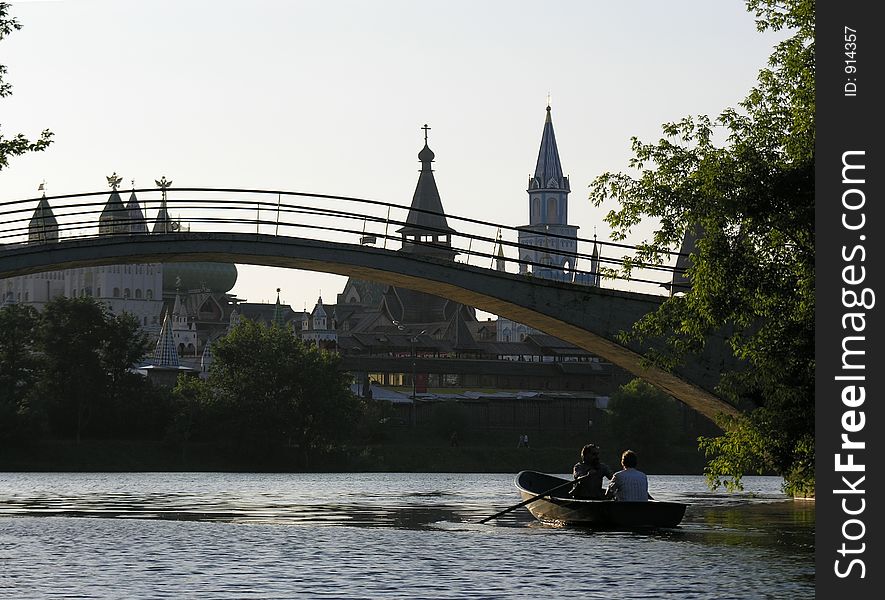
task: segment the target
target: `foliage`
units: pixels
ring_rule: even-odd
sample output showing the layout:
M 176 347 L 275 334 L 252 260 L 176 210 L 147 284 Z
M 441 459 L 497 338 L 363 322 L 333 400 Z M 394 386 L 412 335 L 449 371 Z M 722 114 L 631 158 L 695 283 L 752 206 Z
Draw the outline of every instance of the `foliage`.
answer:
M 298 447 L 306 461 L 312 451 L 330 446 L 347 434 L 359 417 L 359 401 L 350 393 L 348 377 L 339 368 L 337 356 L 303 343 L 285 327 L 267 326 L 244 319 L 226 336 L 214 343 L 212 364 L 208 381 L 210 401 L 225 417 L 225 434 L 242 449 L 261 454 L 287 447 Z
M 10 138 L 6 138 L 0 131 L 0 170 L 6 167 L 10 157 L 19 156 L 27 152 L 44 150 L 51 142 L 52 133 L 45 129 L 36 141 L 29 140 L 22 134 L 17 134 Z M 9 3 L 0 2 L 0 41 L 16 30 L 20 29 L 21 25 L 13 18 L 8 16 Z M 5 66 L 0 65 L 0 98 L 11 95 L 11 85 L 3 80 L 8 70 Z
M 42 358 L 42 375 L 37 387 L 39 395 L 45 403 L 51 429 L 56 435 L 71 435 L 80 440 L 84 433 L 105 433 L 118 426 L 111 414 L 119 407 L 119 401 L 129 395 L 123 390 L 136 388 L 143 384 L 137 376 L 128 372 L 129 368 L 147 353 L 146 337 L 139 331 L 133 316 L 112 316 L 105 306 L 92 298 L 68 298 L 60 296 L 48 302 L 41 316 L 37 342 Z
M 676 440 L 680 429 L 679 410 L 675 400 L 657 388 L 637 378 L 622 386 L 611 396 L 608 407 L 611 414 L 610 425 L 611 432 L 619 446 L 619 451 L 629 448 L 637 452 L 640 457 L 654 456 L 659 459 L 664 458 Z
M 147 340 L 134 318 L 126 314 L 115 316 L 94 299 L 57 297 L 49 302 L 41 314 L 27 305 L 9 305 L 0 310 L 0 439 L 19 441 L 34 440 L 43 429 L 56 436 L 80 438 L 85 435 L 93 437 L 125 436 L 146 437 L 165 426 L 168 396 L 130 369 L 146 354 Z
M 636 175 L 605 173 L 592 182 L 590 198 L 597 207 L 609 199 L 621 203 L 605 217 L 619 239 L 624 239 L 634 226 L 651 216 L 660 222 L 652 238 L 641 246 L 629 265 L 660 264 L 689 230 L 699 235 L 688 273 L 692 286 L 686 294 L 673 297 L 637 324 L 631 336 L 641 339 L 666 338 L 663 349 L 648 358 L 664 367 L 674 367 L 686 354 L 700 351 L 709 335 L 726 330 L 732 350 L 749 368 L 731 371 L 723 378 L 718 391 L 738 404 L 751 400 L 752 408 L 741 417 L 721 421 L 725 434 L 700 441 L 709 458 L 707 473 L 710 484 L 739 486 L 742 473 L 771 469 L 787 478 L 789 489 L 813 486 L 814 276 L 814 3 L 810 0 L 748 0 L 747 8 L 755 13 L 759 31 L 790 29 L 792 34 L 776 46 L 757 83 L 737 109 L 728 107 L 715 120 L 703 115 L 663 125 L 664 138 L 651 145 L 633 138 L 631 166 Z
M 11 305 L 0 310 L 0 446 L 25 438 L 34 416 L 31 410 L 31 393 L 38 376 L 39 360 L 36 351 L 36 334 L 38 319 L 38 314 L 31 306 Z

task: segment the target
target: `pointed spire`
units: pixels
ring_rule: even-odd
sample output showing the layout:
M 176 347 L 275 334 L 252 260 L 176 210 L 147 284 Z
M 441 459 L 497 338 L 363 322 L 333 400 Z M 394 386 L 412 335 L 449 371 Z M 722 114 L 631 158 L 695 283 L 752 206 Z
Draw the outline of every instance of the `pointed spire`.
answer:
M 122 179 L 114 172 L 111 176 L 107 176 L 107 180 L 112 192 L 99 218 L 99 235 L 122 233 L 128 232 L 129 224 L 129 214 L 120 197 L 118 190 L 119 185 Z
M 148 230 L 146 221 L 135 193 L 133 179 L 133 189 L 126 205 L 126 208 L 128 212 L 129 226 L 129 233 L 147 233 Z
M 184 303 L 181 299 L 178 288 L 176 288 L 176 294 L 172 311 L 172 316 L 176 318 L 174 319 L 179 322 L 183 320 L 187 320 L 188 316 L 188 312 L 186 307 Z
M 506 272 L 506 258 L 503 249 L 503 247 L 499 239 L 498 244 L 498 249 L 496 257 L 496 270 L 502 272 Z
M 284 326 L 284 318 L 280 298 L 280 294 L 281 288 L 276 288 L 277 295 L 276 300 L 274 308 L 272 315 L 272 323 L 281 327 Z
M 599 286 L 601 277 L 599 272 L 600 266 L 600 255 L 596 237 L 595 232 L 591 257 L 591 264 L 590 268 L 592 285 Z
M 211 347 L 211 342 L 207 340 L 206 344 L 204 346 L 202 354 L 201 353 L 200 368 L 201 372 L 207 373 L 212 362 L 213 358 Z
M 169 323 L 169 313 L 166 311 L 164 317 L 156 347 L 153 356 L 153 362 L 156 366 L 165 367 L 180 367 L 179 357 L 175 345 L 172 329 Z
M 529 187 L 535 189 L 547 189 L 568 190 L 568 179 L 564 178 L 553 127 L 550 104 L 548 104 L 539 152 L 534 175 Z
M 419 177 L 405 225 L 397 231 L 403 236 L 403 249 L 415 250 L 414 246 L 407 248 L 406 241 L 420 241 L 432 243 L 438 246 L 451 246 L 450 236 L 455 230 L 450 227 L 447 222 L 431 164 L 436 157 L 428 145 L 427 138 L 430 128 L 425 124 L 423 128 L 425 137 L 425 145 L 418 155 L 419 160 L 422 165 Z
M 28 243 L 34 243 L 57 242 L 59 237 L 57 220 L 47 200 L 44 192 L 29 222 L 28 229 Z M 40 189 L 44 189 L 44 184 L 41 184 Z
M 159 210 L 152 229 L 152 233 L 156 234 L 161 233 L 170 233 L 179 230 L 179 224 L 173 221 L 169 215 L 167 208 L 167 189 L 172 185 L 172 181 L 167 180 L 164 175 L 160 180 L 155 180 L 156 185 L 161 189 L 162 196 L 160 209 Z

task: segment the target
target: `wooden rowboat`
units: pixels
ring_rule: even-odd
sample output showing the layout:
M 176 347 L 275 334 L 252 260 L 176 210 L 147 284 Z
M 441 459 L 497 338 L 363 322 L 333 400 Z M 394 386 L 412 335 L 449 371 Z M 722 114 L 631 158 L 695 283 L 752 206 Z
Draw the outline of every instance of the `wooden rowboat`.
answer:
M 584 526 L 601 529 L 624 529 L 673 528 L 679 526 L 688 505 L 681 503 L 652 500 L 644 502 L 630 502 L 607 500 L 576 499 L 569 496 L 568 480 L 550 475 L 533 471 L 521 471 L 516 477 L 514 482 L 524 501 L 561 485 L 552 495 L 545 495 L 527 504 L 526 507 L 535 518 L 544 524 Z

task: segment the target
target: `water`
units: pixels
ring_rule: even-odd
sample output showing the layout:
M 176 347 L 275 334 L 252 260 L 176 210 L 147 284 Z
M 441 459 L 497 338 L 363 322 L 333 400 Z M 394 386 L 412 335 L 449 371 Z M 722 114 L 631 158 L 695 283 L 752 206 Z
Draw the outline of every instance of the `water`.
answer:
M 30 599 L 57 598 L 210 598 L 214 599 L 359 598 L 809 598 L 814 596 L 814 503 L 785 499 L 778 478 L 746 477 L 744 493 L 709 493 L 701 477 L 650 476 L 650 490 L 657 499 L 689 502 L 685 518 L 679 529 L 649 533 L 601 532 L 539 525 L 523 507 L 483 526 L 475 522 L 519 501 L 511 474 L 231 474 L 227 473 L 33 474 L 0 474 L 0 598 Z

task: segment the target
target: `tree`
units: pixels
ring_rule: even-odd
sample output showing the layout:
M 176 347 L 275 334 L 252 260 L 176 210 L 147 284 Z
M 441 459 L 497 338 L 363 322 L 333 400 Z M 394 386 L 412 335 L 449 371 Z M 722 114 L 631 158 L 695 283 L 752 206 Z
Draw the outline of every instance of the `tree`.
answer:
M 108 435 L 118 432 L 121 426 L 118 418 L 131 403 L 149 394 L 145 381 L 128 370 L 144 356 L 147 350 L 146 338 L 131 315 L 112 315 L 104 305 L 89 297 L 69 298 L 59 296 L 48 302 L 41 316 L 37 339 L 43 363 L 39 383 L 39 394 L 46 403 L 51 427 L 56 435 L 74 435 L 78 442 L 85 433 Z
M 286 328 L 275 325 L 269 327 L 244 319 L 226 336 L 213 344 L 213 361 L 207 383 L 214 402 L 226 413 L 228 425 L 227 433 L 242 447 L 263 454 L 286 447 L 300 448 L 306 461 L 312 451 L 334 443 L 357 421 L 359 405 L 348 386 L 348 377 L 340 370 L 338 356 L 304 344 Z
M 37 379 L 40 363 L 36 350 L 36 338 L 38 314 L 32 307 L 23 305 L 11 305 L 0 309 L 0 445 L 25 438 L 32 416 L 31 403 L 33 386 Z
M 8 164 L 9 157 L 19 156 L 27 152 L 44 150 L 51 142 L 52 133 L 48 130 L 44 130 L 36 141 L 29 140 L 24 135 L 19 133 L 8 139 L 0 132 L 0 170 L 4 169 Z M 0 2 L 0 41 L 16 30 L 20 29 L 21 25 L 13 18 L 8 16 L 9 3 Z M 4 81 L 7 70 L 5 66 L 0 65 L 0 98 L 11 95 L 11 84 Z
M 659 463 L 666 455 L 677 438 L 680 428 L 679 413 L 676 401 L 662 391 L 638 378 L 622 386 L 612 395 L 608 407 L 611 414 L 610 426 L 611 433 L 621 449 L 631 448 L 642 457 L 654 457 Z M 650 459 L 643 459 L 643 463 L 653 463 Z
M 655 312 L 642 319 L 626 337 L 642 339 L 665 338 L 665 347 L 647 357 L 660 366 L 673 367 L 686 355 L 701 350 L 709 335 L 726 330 L 732 351 L 747 367 L 726 372 L 717 390 L 747 410 L 738 418 L 722 419 L 723 435 L 700 440 L 709 460 L 706 471 L 711 486 L 739 487 L 742 474 L 772 470 L 784 476 L 788 493 L 813 493 L 814 453 L 814 115 L 815 109 L 814 2 L 810 0 L 747 0 L 760 31 L 790 29 L 793 34 L 775 47 L 755 86 L 737 108 L 726 108 L 715 120 L 702 115 L 663 125 L 664 138 L 650 145 L 633 138 L 632 175 L 605 173 L 592 181 L 590 199 L 596 206 L 613 199 L 621 205 L 606 216 L 616 239 L 625 239 L 633 227 L 649 216 L 660 221 L 655 232 L 626 263 L 627 276 L 632 266 L 662 263 L 690 229 L 700 235 L 687 273 L 692 285 L 685 294 L 671 297 Z

